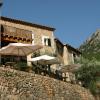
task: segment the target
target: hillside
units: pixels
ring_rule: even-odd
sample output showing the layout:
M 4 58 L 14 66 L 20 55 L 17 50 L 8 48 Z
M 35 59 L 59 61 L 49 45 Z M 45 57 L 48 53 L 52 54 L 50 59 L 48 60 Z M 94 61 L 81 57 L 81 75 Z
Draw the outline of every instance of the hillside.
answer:
M 80 50 L 82 53 L 83 57 L 84 57 L 90 60 L 95 59 L 98 61 L 100 61 L 100 30 L 97 30 L 96 32 L 92 34 L 92 36 L 87 39 L 86 42 L 85 42 L 80 46 Z
M 38 75 L 31 73 L 24 72 L 18 71 L 12 69 L 0 67 L 0 100 L 94 100 L 93 96 L 91 95 L 89 91 L 84 88 L 77 85 L 75 85 L 67 83 L 51 78 L 44 76 Z

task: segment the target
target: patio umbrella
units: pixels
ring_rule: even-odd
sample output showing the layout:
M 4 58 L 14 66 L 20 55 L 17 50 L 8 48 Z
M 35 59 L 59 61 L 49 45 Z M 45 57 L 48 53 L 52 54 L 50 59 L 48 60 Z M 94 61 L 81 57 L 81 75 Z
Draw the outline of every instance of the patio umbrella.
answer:
M 46 55 L 43 55 L 38 57 L 32 58 L 28 61 L 33 62 L 37 62 L 42 65 L 57 64 L 59 63 L 59 62 L 56 57 L 54 57 Z
M 1 48 L 0 50 L 0 54 L 3 55 L 11 55 L 22 56 L 26 56 L 41 48 L 43 47 L 39 45 L 26 44 L 20 43 L 10 43 L 9 45 Z
M 54 57 L 46 55 L 41 55 L 43 56 L 36 57 L 29 60 L 31 62 L 37 62 L 37 64 L 44 65 L 49 65 L 44 67 L 48 68 L 49 76 L 51 72 L 50 65 L 54 64 L 58 64 L 59 62 L 56 57 Z

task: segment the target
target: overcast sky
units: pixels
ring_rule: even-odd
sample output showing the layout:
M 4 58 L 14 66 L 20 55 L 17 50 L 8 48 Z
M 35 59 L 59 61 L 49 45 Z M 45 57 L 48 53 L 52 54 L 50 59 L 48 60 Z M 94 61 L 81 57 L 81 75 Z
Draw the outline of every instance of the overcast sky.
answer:
M 60 39 L 63 43 L 66 43 L 71 45 L 75 47 L 79 47 L 88 37 L 98 29 L 100 29 L 100 0 L 3 0 L 2 15 L 3 16 L 5 16 L 17 19 L 28 21 L 34 23 L 41 24 L 49 26 L 56 28 L 56 30 L 54 33 L 56 37 Z

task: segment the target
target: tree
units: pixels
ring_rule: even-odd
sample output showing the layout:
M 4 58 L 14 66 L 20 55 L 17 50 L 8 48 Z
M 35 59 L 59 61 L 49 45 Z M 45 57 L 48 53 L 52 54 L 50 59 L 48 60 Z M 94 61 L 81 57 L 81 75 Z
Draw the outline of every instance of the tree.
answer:
M 97 82 L 100 82 L 100 76 L 99 78 L 100 72 L 100 65 L 97 65 L 95 62 L 95 60 L 90 61 L 92 62 L 86 62 L 82 63 L 82 67 L 77 70 L 76 72 L 76 76 L 77 80 L 80 80 L 82 82 L 83 86 L 89 89 L 90 89 L 90 91 L 94 94 L 100 93 L 100 87 L 97 87 Z

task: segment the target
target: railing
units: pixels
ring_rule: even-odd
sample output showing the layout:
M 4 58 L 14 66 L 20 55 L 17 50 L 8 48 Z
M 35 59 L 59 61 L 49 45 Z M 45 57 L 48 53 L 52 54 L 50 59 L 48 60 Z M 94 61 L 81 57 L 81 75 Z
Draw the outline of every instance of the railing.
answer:
M 28 30 L 20 29 L 18 28 L 5 25 L 4 25 L 0 28 L 3 28 L 1 29 L 2 31 L 2 35 L 5 37 L 7 37 L 12 38 L 10 37 L 17 39 L 28 41 L 32 41 L 32 32 Z

